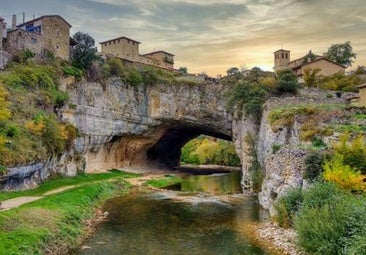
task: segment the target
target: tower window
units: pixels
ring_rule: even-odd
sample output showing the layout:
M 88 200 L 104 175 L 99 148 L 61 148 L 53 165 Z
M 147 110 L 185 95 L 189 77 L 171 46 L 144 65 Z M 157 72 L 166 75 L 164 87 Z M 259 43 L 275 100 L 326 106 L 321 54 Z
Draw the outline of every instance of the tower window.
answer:
M 288 53 L 285 53 L 285 57 L 287 60 L 288 56 Z
M 282 51 L 282 58 L 284 58 L 284 53 Z

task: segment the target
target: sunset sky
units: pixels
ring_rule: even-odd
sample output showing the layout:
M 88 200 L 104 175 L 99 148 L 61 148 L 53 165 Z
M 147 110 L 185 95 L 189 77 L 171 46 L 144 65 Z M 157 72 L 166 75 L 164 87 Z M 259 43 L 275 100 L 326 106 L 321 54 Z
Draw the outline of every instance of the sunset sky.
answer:
M 193 0 L 72 0 L 0 0 L 0 16 L 5 18 L 9 26 L 12 14 L 17 14 L 18 21 L 22 21 L 22 12 L 25 12 L 26 20 L 43 15 L 54 14 L 62 15 L 72 26 L 71 34 L 79 31 L 88 33 L 95 38 L 97 43 L 120 36 L 126 36 L 141 42 L 140 47 L 140 53 L 145 53 L 156 50 L 164 50 L 175 54 L 175 67 L 186 66 L 191 73 L 205 72 L 213 76 L 217 74 L 225 74 L 227 69 L 233 66 L 250 68 L 256 66 L 266 70 L 272 70 L 273 64 L 273 52 L 281 47 L 291 51 L 291 59 L 302 57 L 311 49 L 315 54 L 323 54 L 331 44 L 350 41 L 357 56 L 354 66 L 361 65 L 366 65 L 366 0 L 208 0 L 197 1 Z

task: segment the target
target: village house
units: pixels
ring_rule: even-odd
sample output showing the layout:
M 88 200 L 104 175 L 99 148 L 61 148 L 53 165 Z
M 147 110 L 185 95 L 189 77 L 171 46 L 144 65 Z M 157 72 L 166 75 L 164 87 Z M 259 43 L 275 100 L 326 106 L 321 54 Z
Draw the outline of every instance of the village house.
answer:
M 153 60 L 161 67 L 167 69 L 174 69 L 174 55 L 168 52 L 160 50 L 161 51 L 157 51 L 141 55 L 144 57 Z
M 105 41 L 100 43 L 101 45 L 101 51 L 103 55 L 110 56 L 114 56 L 122 59 L 125 64 L 135 66 L 145 66 L 145 65 L 158 67 L 170 71 L 174 71 L 174 55 L 168 52 L 164 51 L 157 51 L 141 55 L 139 52 L 139 46 L 141 43 L 137 41 L 124 36 Z
M 364 84 L 362 84 L 356 87 L 359 89 L 358 95 L 359 95 L 357 102 L 357 106 L 364 107 L 366 107 L 366 83 Z
M 14 54 L 23 50 L 30 50 L 39 56 L 44 56 L 48 53 L 52 53 L 55 57 L 59 57 L 65 60 L 70 60 L 70 43 L 74 43 L 70 38 L 70 31 L 71 25 L 59 15 L 45 15 L 26 22 L 19 25 L 16 22 L 16 16 L 13 14 L 12 27 L 7 33 L 7 38 L 4 47 L 9 53 Z
M 339 72 L 345 72 L 346 67 L 330 60 L 322 56 L 316 55 L 310 51 L 306 56 L 290 61 L 290 51 L 281 49 L 274 52 L 274 70 L 278 71 L 286 69 L 291 69 L 298 77 L 299 81 L 303 81 L 304 70 L 309 69 L 313 70 L 318 69 L 320 70 L 318 75 L 329 76 Z

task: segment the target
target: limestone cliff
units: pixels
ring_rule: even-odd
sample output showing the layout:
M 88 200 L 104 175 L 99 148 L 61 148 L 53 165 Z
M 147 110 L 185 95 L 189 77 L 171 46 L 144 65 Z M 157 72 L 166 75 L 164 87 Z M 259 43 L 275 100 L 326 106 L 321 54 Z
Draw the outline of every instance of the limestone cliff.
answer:
M 173 167 L 179 165 L 180 149 L 185 143 L 201 134 L 205 134 L 233 141 L 242 163 L 243 175 L 243 189 L 250 189 L 253 180 L 249 171 L 254 160 L 259 162 L 264 178 L 259 196 L 260 205 L 273 212 L 273 205 L 277 198 L 290 187 L 303 186 L 303 162 L 306 152 L 299 135 L 304 120 L 295 116 L 292 124 L 279 126 L 274 129 L 269 120 L 269 114 L 273 109 L 291 107 L 295 105 L 327 103 L 333 104 L 344 103 L 343 98 L 329 98 L 325 93 L 304 91 L 295 97 L 291 96 L 270 99 L 264 106 L 264 111 L 260 123 L 245 115 L 232 117 L 226 110 L 225 90 L 229 89 L 222 84 L 210 83 L 197 85 L 179 84 L 159 84 L 151 86 L 132 87 L 125 84 L 118 78 L 110 78 L 106 84 L 82 82 L 64 84 L 63 89 L 68 91 L 70 98 L 66 106 L 59 112 L 60 118 L 76 126 L 80 134 L 74 143 L 72 150 L 43 162 L 37 162 L 31 165 L 9 169 L 9 174 L 2 180 L 3 188 L 26 188 L 34 185 L 54 173 L 62 173 L 66 175 L 74 175 L 78 172 L 91 172 L 102 171 L 113 168 L 148 166 L 152 168 L 162 165 Z

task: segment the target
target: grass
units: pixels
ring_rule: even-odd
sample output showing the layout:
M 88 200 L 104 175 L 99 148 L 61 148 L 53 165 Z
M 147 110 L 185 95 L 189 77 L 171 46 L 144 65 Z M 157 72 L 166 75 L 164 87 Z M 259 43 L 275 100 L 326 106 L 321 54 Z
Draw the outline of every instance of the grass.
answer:
M 145 182 L 145 185 L 149 185 L 156 188 L 161 188 L 176 184 L 182 182 L 182 178 L 178 177 L 174 175 L 166 175 L 162 178 L 158 179 L 149 180 Z
M 70 178 L 66 177 L 62 177 L 52 180 L 47 181 L 38 186 L 37 188 L 29 190 L 15 191 L 0 191 L 0 201 L 2 201 L 13 198 L 23 196 L 36 196 L 41 195 L 48 191 L 64 186 L 86 184 L 84 183 L 106 180 L 118 177 L 125 178 L 129 178 L 141 176 L 139 174 L 129 173 L 113 169 L 106 173 L 88 174 L 81 174 Z
M 79 244 L 84 233 L 84 222 L 93 216 L 95 208 L 108 198 L 118 194 L 123 194 L 129 190 L 130 185 L 121 178 L 116 178 L 115 180 L 106 182 L 97 182 L 86 184 L 76 188 L 61 193 L 46 197 L 42 199 L 5 212 L 0 212 L 0 254 L 42 254 L 49 253 L 49 250 L 64 254 L 71 248 L 76 248 Z M 83 182 L 74 178 L 73 184 Z M 98 180 L 103 180 L 100 174 Z M 111 176 L 116 173 L 110 173 Z M 56 184 L 53 188 L 58 187 Z M 125 174 L 120 174 L 121 177 Z
M 331 128 L 337 132 L 344 133 L 366 133 L 366 127 L 365 125 L 349 124 L 336 124 L 331 126 Z
M 356 118 L 357 119 L 366 119 L 366 114 L 359 113 L 355 113 L 352 117 Z

